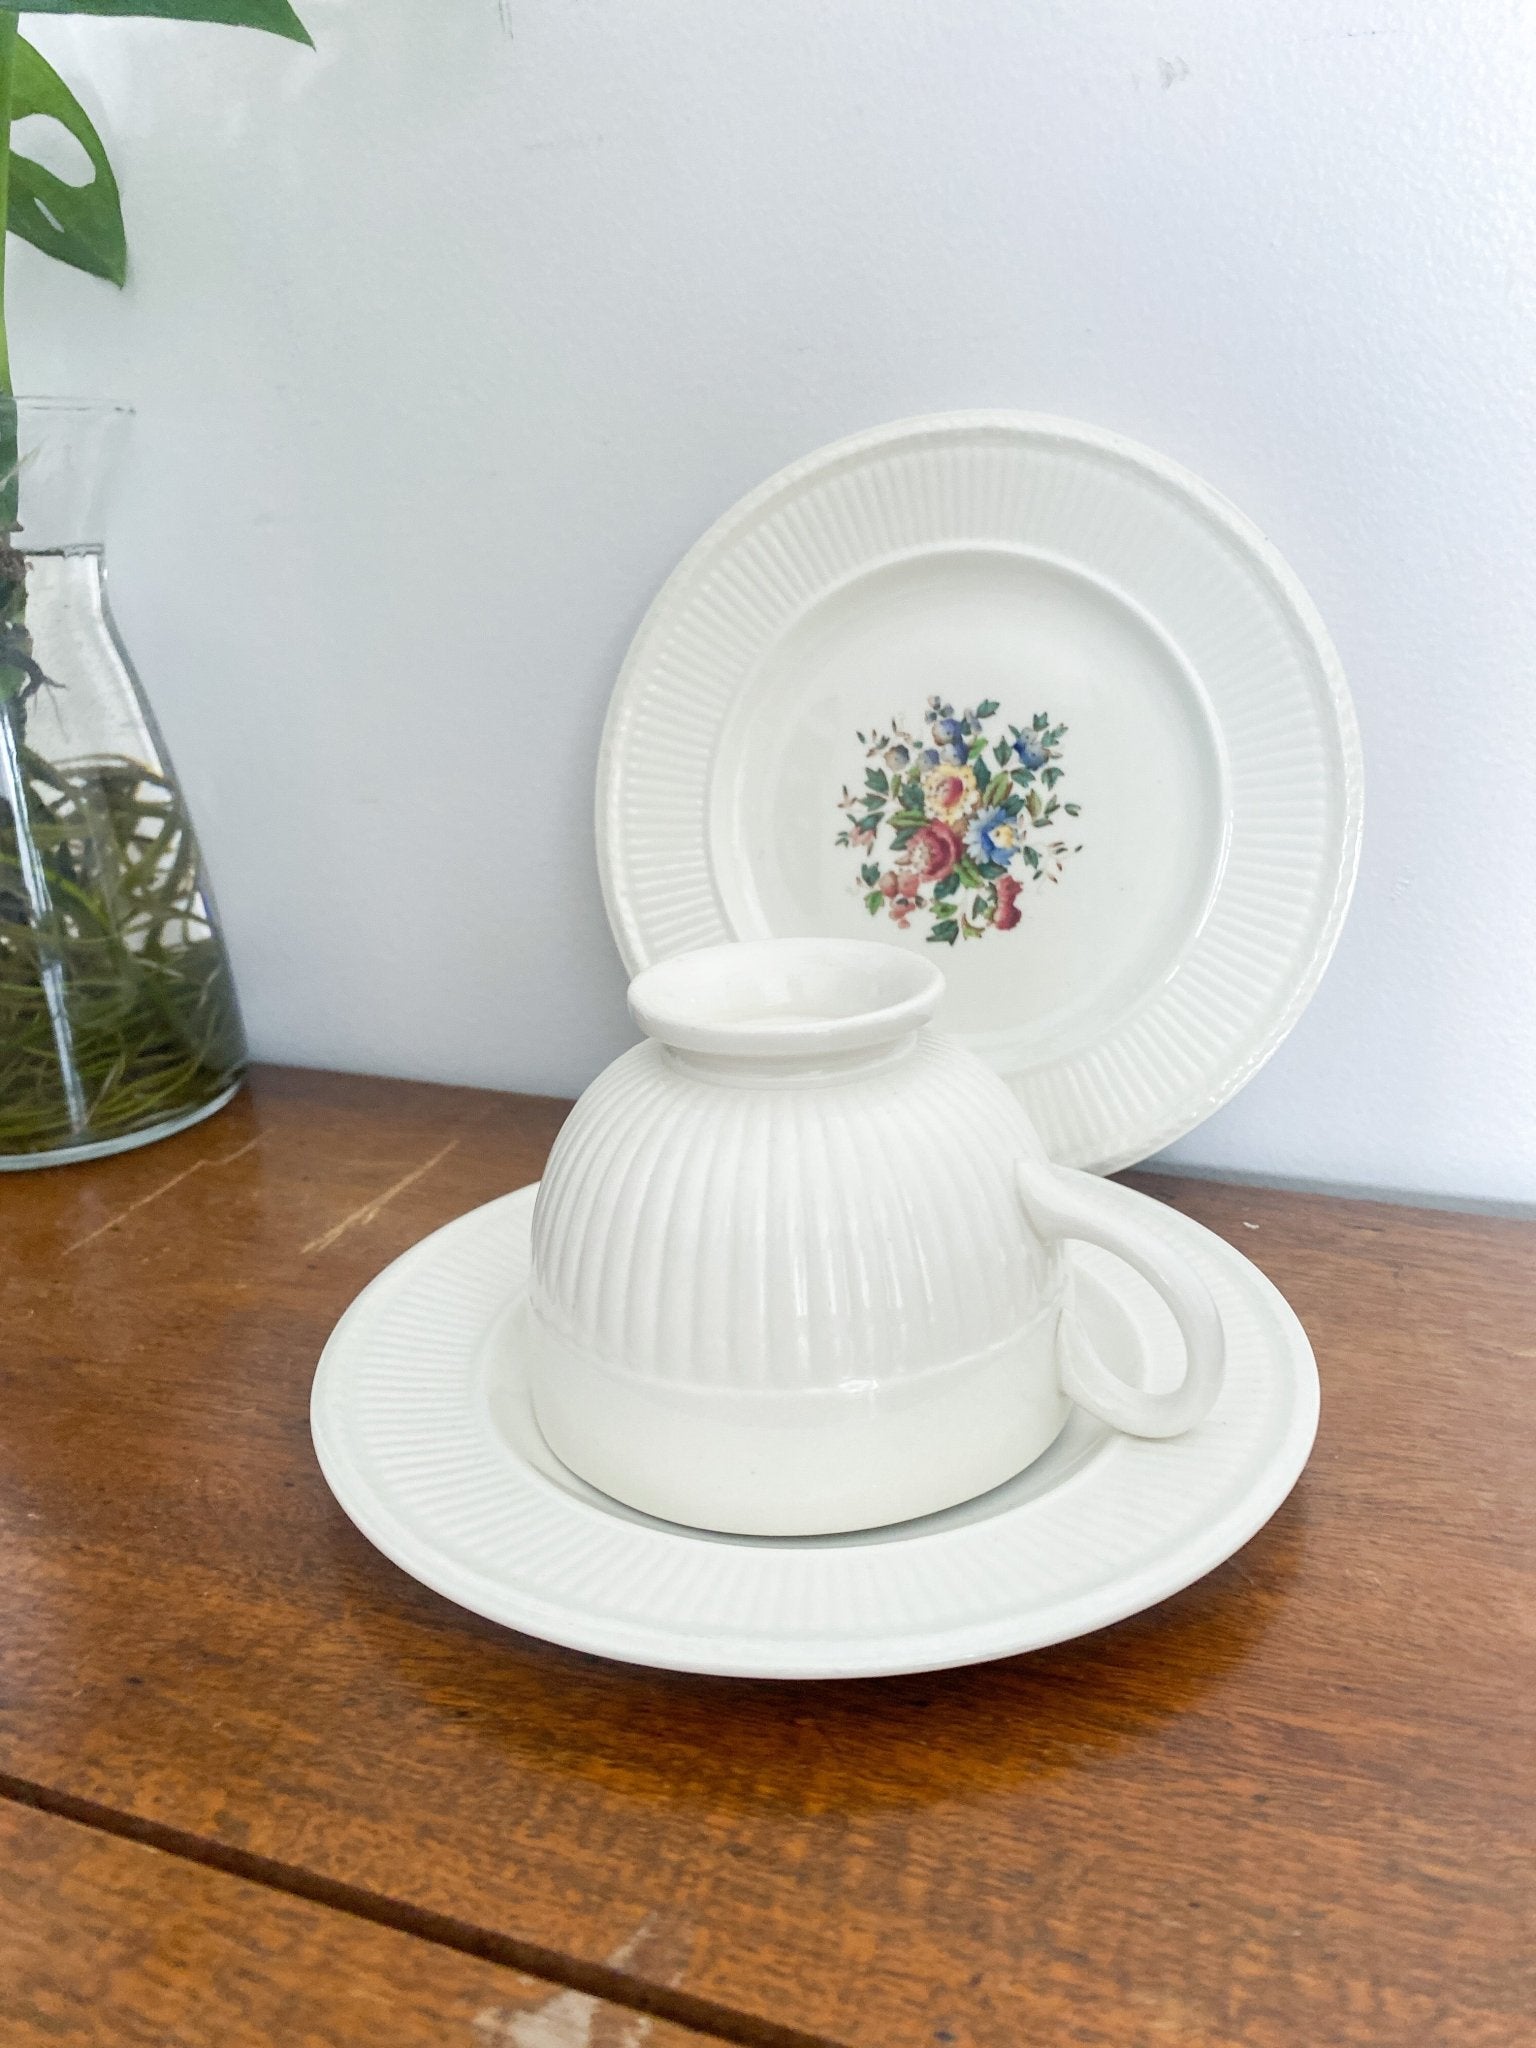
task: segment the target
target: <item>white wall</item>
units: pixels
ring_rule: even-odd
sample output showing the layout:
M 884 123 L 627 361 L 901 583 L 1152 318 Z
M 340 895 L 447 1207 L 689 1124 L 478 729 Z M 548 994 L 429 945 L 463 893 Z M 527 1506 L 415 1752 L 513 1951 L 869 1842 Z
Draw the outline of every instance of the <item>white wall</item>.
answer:
M 257 1050 L 269 1058 L 562 1092 L 577 1089 L 629 1036 L 590 849 L 591 768 L 606 695 L 627 639 L 666 570 L 715 513 L 784 461 L 844 431 L 916 411 L 995 403 L 1081 416 L 1159 446 L 1231 494 L 1285 550 L 1330 621 L 1358 697 L 1369 773 L 1365 866 L 1341 952 L 1301 1028 L 1237 1102 L 1175 1149 L 1182 1161 L 1458 1194 L 1536 1199 L 1536 463 L 1532 463 L 1536 16 L 1513 0 L 651 0 L 300 0 L 320 52 L 216 28 L 83 20 L 28 23 L 113 136 L 136 269 L 123 298 L 12 245 L 12 343 L 22 387 L 126 396 L 142 413 L 113 533 L 117 606 L 192 794 L 223 905 Z

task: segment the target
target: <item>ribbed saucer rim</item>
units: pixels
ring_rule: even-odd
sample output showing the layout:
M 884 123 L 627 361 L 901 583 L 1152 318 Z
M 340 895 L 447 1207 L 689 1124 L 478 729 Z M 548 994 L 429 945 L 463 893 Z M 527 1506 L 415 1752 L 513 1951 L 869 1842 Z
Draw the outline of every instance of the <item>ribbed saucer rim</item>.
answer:
M 468 1568 L 448 1554 L 441 1532 L 424 1527 L 420 1504 L 389 1497 L 360 1466 L 355 1449 L 357 1411 L 348 1405 L 358 1367 L 405 1289 L 467 1252 L 527 1243 L 536 1186 L 515 1191 L 440 1228 L 392 1263 L 365 1288 L 336 1325 L 317 1368 L 311 1402 L 311 1432 L 322 1475 L 344 1511 L 370 1543 L 401 1569 L 445 1598 L 496 1623 L 572 1649 L 647 1667 L 723 1677 L 813 1680 L 884 1676 L 953 1668 L 1044 1648 L 1133 1616 L 1197 1582 L 1250 1540 L 1287 1497 L 1306 1463 L 1317 1429 L 1319 1394 L 1315 1361 L 1302 1327 L 1278 1289 L 1234 1247 L 1190 1219 L 1128 1189 L 1106 1184 L 1106 1195 L 1157 1210 L 1188 1253 L 1256 1326 L 1269 1325 L 1265 1368 L 1290 1397 L 1285 1422 L 1269 1441 L 1243 1493 L 1223 1513 L 1184 1531 L 1170 1555 L 1149 1555 L 1109 1587 L 1000 1615 L 995 1621 L 858 1635 L 855 1619 L 788 1640 L 759 1633 L 697 1635 L 595 1611 L 567 1595 L 512 1586 L 504 1575 Z M 592 1518 L 663 1549 L 662 1565 L 695 1573 L 727 1569 L 721 1558 L 753 1551 L 763 1561 L 812 1548 L 844 1550 L 846 1539 L 719 1539 L 657 1523 L 643 1528 L 572 1497 L 523 1464 L 522 1476 L 539 1480 L 544 1526 Z M 951 1570 L 985 1554 L 997 1570 L 987 1538 L 1007 1535 L 1037 1504 L 1028 1501 L 987 1519 L 921 1533 L 921 1524 L 853 1539 L 861 1551 L 906 1578 L 922 1564 Z M 1075 1511 L 1150 1459 L 1164 1460 L 1163 1506 L 1169 1515 L 1189 1505 L 1190 1471 L 1179 1471 L 1178 1440 L 1156 1444 L 1116 1437 L 1108 1455 L 1079 1471 L 1047 1497 Z M 517 1299 L 517 1286 L 505 1291 L 455 1369 L 467 1379 L 489 1327 Z M 1199 1457 L 1202 1438 L 1215 1458 L 1223 1421 L 1221 1403 L 1210 1421 L 1181 1441 Z M 423 1366 L 435 1399 L 445 1378 L 441 1363 Z M 459 1418 L 444 1410 L 450 1428 L 474 1428 L 467 1397 Z

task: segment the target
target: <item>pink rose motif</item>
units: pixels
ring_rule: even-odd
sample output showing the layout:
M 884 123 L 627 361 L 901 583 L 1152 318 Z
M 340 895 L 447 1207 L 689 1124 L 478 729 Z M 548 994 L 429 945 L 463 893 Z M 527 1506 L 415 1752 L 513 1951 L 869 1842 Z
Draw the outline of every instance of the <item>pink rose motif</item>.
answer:
M 964 845 L 959 835 L 952 826 L 941 820 L 925 823 L 914 832 L 905 850 L 919 882 L 936 883 L 943 881 L 953 872 L 964 853 Z
M 1021 883 L 1011 875 L 1004 875 L 995 883 L 996 905 L 993 920 L 996 929 L 1007 930 L 1016 927 L 1022 919 L 1017 900 L 1021 892 Z
M 911 868 L 904 867 L 898 870 L 887 871 L 877 884 L 878 892 L 887 899 L 890 917 L 900 929 L 908 929 L 912 912 L 923 907 L 919 895 L 921 879 Z

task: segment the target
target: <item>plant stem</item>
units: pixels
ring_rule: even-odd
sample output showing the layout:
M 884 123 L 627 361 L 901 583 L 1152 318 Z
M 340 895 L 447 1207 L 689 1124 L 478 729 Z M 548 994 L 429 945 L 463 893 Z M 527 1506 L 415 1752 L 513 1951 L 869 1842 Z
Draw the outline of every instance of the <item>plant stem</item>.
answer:
M 8 237 L 9 186 L 14 66 L 19 23 L 17 15 L 7 9 L 0 13 L 0 393 L 8 397 L 12 392 L 5 305 L 6 249 Z
M 19 521 L 19 443 L 17 410 L 14 402 L 7 327 L 6 284 L 14 74 L 19 21 L 16 13 L 8 9 L 0 11 L 0 547 L 10 549 Z

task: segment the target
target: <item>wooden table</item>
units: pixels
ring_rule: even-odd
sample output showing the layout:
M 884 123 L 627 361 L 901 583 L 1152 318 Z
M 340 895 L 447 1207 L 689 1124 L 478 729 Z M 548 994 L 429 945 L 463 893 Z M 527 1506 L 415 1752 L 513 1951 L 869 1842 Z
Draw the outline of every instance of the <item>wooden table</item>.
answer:
M 498 1630 L 410 1582 L 355 1533 L 322 1485 L 307 1439 L 308 1382 L 327 1330 L 363 1282 L 429 1228 L 536 1175 L 565 1108 L 556 1102 L 270 1069 L 228 1112 L 181 1138 L 92 1167 L 4 1178 L 0 1461 L 0 2042 L 487 2048 L 681 2048 L 697 2034 L 770 2048 L 834 2041 L 849 2048 L 1331 2048 L 1513 2048 L 1536 2041 L 1536 1605 L 1532 1605 L 1536 1226 L 1167 1179 L 1142 1182 L 1236 1243 L 1285 1289 L 1315 1340 L 1325 1388 L 1319 1447 L 1293 1498 L 1243 1552 L 1201 1584 L 1134 1621 L 1058 1650 L 937 1676 L 816 1686 L 698 1680 L 603 1663 Z

